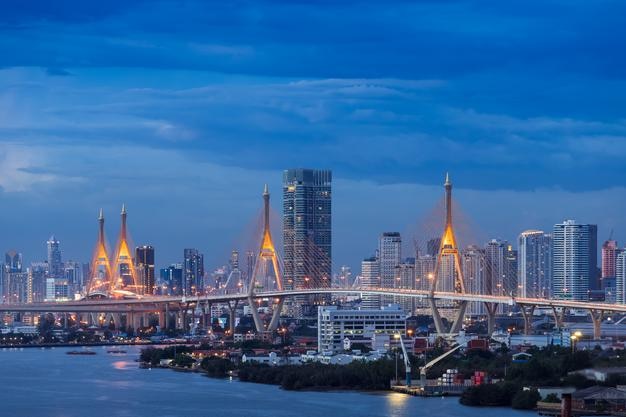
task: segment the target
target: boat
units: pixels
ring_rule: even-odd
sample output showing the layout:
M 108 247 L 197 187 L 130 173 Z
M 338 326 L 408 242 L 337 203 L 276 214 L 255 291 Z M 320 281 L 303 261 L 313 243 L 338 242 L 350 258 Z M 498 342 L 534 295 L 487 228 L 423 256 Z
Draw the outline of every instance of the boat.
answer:
M 128 353 L 124 350 L 114 349 L 110 350 L 107 350 L 107 353 L 112 354 L 123 354 Z
M 92 351 L 85 350 L 81 351 L 70 351 L 66 352 L 66 354 L 71 355 L 96 355 L 96 352 Z

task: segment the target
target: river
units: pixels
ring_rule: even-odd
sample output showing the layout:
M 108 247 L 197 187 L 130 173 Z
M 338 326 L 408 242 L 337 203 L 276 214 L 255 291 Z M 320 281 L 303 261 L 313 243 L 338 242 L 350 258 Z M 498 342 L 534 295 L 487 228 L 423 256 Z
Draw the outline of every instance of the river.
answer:
M 85 356 L 67 355 L 68 348 L 36 349 L 0 349 L 0 417 L 148 417 L 205 417 L 210 416 L 247 417 L 280 417 L 284 416 L 321 417 L 339 416 L 344 417 L 401 417 L 416 416 L 439 417 L 533 417 L 536 413 L 497 408 L 473 408 L 460 405 L 457 398 L 418 398 L 396 393 L 326 392 L 298 392 L 284 391 L 274 386 L 208 378 L 202 374 L 176 372 L 163 369 L 140 369 L 135 361 L 139 354 L 140 347 L 121 347 L 127 354 L 107 354 L 107 347 L 93 347 L 97 355 Z

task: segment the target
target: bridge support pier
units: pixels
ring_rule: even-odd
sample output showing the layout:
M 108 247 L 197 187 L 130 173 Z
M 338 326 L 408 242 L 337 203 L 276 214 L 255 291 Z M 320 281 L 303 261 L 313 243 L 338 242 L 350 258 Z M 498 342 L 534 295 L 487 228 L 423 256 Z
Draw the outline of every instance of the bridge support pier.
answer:
M 248 301 L 250 309 L 252 314 L 256 329 L 258 333 L 261 333 L 265 331 L 265 328 L 263 322 L 260 317 L 257 307 L 252 295 L 250 294 L 248 297 Z
M 463 300 L 459 302 L 457 314 L 451 328 L 450 333 L 457 334 L 461 329 L 465 315 L 465 312 L 467 307 L 468 301 L 464 300 Z
M 532 332 L 532 317 L 536 306 L 534 305 L 524 305 L 520 304 L 519 306 L 524 320 L 524 334 L 529 336 Z
M 271 331 L 275 331 L 278 326 L 280 318 L 280 315 L 283 307 L 284 301 L 284 297 L 280 297 L 279 299 L 278 297 L 278 302 L 274 304 L 273 314 L 270 323 L 268 330 Z
M 435 299 L 432 296 L 428 298 L 429 305 L 431 309 L 434 323 L 437 334 L 441 334 L 445 333 L 444 328 L 443 322 L 440 314 L 438 308 L 437 308 Z
M 487 333 L 488 337 L 491 337 L 495 330 L 495 321 L 498 308 L 498 303 L 485 302 L 484 304 L 486 309 L 487 315 Z
M 558 312 L 555 306 L 551 306 L 552 311 L 555 322 L 555 327 L 560 330 L 563 326 L 564 319 L 566 312 L 566 308 L 562 307 L 560 312 Z
M 158 324 L 160 329 L 162 330 L 166 328 L 166 312 L 163 310 L 158 310 Z
M 231 333 L 231 337 L 235 338 L 234 337 L 235 329 L 236 311 L 238 304 L 238 300 L 235 300 L 233 305 L 230 300 L 228 303 L 229 315 L 229 329 Z
M 593 328 L 594 334 L 593 333 L 594 340 L 602 339 L 601 338 L 601 324 L 603 320 L 604 316 L 604 311 L 602 310 L 591 309 L 587 310 L 589 311 L 593 324 Z

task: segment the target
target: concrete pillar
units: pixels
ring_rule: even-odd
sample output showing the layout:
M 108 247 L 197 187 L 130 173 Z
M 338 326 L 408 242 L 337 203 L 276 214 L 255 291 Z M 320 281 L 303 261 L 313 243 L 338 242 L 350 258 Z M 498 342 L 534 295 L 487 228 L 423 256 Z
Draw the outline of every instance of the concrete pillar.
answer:
M 467 307 L 468 301 L 464 300 L 463 300 L 459 302 L 459 304 L 457 314 L 451 328 L 450 333 L 455 334 L 459 333 L 460 330 L 463 323 L 464 318 L 466 309 Z
M 431 308 L 433 318 L 437 334 L 442 334 L 446 333 L 444 327 L 442 319 L 438 309 L 436 305 L 436 301 L 435 300 L 432 296 L 427 299 Z
M 604 311 L 602 310 L 589 309 L 589 312 L 592 319 L 594 332 L 594 340 L 602 339 L 601 338 L 601 324 L 603 320 L 604 316 Z
M 556 308 L 555 306 L 551 306 L 552 311 L 553 313 L 553 317 L 555 321 L 555 327 L 557 327 L 557 329 L 561 329 L 563 327 L 564 317 L 566 313 L 566 308 L 562 306 L 561 312 L 559 313 Z
M 274 304 L 274 308 L 272 317 L 268 330 L 271 331 L 275 331 L 278 326 L 281 312 L 283 307 L 284 301 L 284 297 L 282 297 L 278 299 L 278 303 Z
M 116 330 L 120 330 L 120 329 L 122 325 L 121 314 L 119 313 L 112 313 L 112 317 L 114 325 Z
M 166 303 L 165 306 L 165 328 L 168 329 L 170 328 L 170 321 L 171 319 L 169 309 L 169 304 Z
M 498 307 L 497 303 L 486 302 L 484 303 L 487 313 L 487 332 L 490 338 L 495 330 L 495 321 Z
M 252 314 L 257 332 L 261 333 L 265 331 L 265 328 L 258 312 L 258 310 L 255 302 L 251 294 L 248 297 L 248 301 Z
M 524 334 L 529 336 L 532 332 L 532 319 L 534 310 L 536 306 L 534 305 L 528 305 L 518 304 L 522 313 L 524 321 Z
M 65 313 L 63 313 L 64 326 L 63 326 L 66 330 L 69 326 L 68 325 L 68 315 L 65 311 Z
M 238 300 L 235 300 L 233 305 L 229 300 L 228 304 L 229 312 L 229 329 L 231 333 L 231 337 L 234 337 L 235 327 L 236 314 L 236 310 L 238 305 Z
M 159 326 L 162 330 L 166 328 L 167 325 L 166 320 L 166 312 L 163 310 L 158 310 L 158 324 Z

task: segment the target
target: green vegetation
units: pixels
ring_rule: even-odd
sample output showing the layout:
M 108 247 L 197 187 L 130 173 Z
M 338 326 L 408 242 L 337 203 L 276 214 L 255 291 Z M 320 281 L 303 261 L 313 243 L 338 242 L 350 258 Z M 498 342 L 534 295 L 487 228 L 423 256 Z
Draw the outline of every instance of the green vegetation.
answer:
M 519 391 L 513 396 L 511 403 L 512 408 L 517 409 L 534 409 L 537 403 L 541 398 L 539 392 L 535 388 Z
M 544 399 L 540 400 L 547 403 L 561 403 L 561 399 L 554 393 L 550 393 L 552 394 L 548 394 Z
M 295 366 L 281 366 L 271 367 L 267 365 L 242 365 L 239 370 L 239 377 L 241 381 L 254 382 L 279 385 L 283 388 L 289 390 L 316 389 L 347 389 L 376 390 L 389 389 L 391 380 L 395 374 L 395 362 L 387 359 L 371 362 L 362 362 L 358 361 L 345 365 L 329 365 L 314 363 Z M 404 372 L 403 368 L 398 371 Z
M 190 353 L 192 350 L 192 348 L 187 346 L 171 346 L 164 348 L 156 348 L 150 347 L 142 349 L 140 356 L 140 361 L 144 363 L 148 363 L 153 366 L 158 365 L 162 359 L 170 359 L 174 360 L 177 359 L 178 355 L 184 353 Z M 181 359 L 181 364 L 187 362 L 183 359 Z M 193 362 L 193 358 L 188 358 L 191 359 Z
M 230 371 L 234 369 L 234 364 L 230 360 L 216 357 L 207 357 L 202 360 L 201 364 L 201 368 L 206 372 L 208 376 L 215 377 L 226 377 Z

